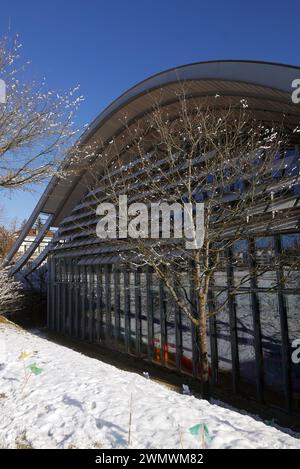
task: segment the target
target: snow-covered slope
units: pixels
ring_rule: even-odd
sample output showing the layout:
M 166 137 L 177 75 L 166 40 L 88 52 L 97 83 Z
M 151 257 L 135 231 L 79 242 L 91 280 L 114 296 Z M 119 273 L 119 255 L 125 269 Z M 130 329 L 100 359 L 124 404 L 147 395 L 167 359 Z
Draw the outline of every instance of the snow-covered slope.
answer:
M 35 448 L 128 448 L 130 402 L 132 398 L 131 448 L 201 448 L 201 440 L 189 432 L 189 427 L 199 423 L 206 423 L 212 437 L 211 448 L 300 448 L 300 440 L 252 418 L 193 397 L 176 393 L 142 376 L 123 371 L 32 334 L 8 325 L 0 325 L 0 447 L 16 448 L 16 443 L 22 439 Z M 34 364 L 32 371 L 27 367 Z

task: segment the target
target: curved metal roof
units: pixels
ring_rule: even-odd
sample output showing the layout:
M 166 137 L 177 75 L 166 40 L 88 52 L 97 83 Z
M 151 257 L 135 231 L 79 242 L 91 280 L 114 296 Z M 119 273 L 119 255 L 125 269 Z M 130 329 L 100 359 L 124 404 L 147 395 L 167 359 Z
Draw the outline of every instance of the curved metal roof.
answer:
M 241 96 L 252 100 L 252 106 L 264 112 L 268 110 L 274 114 L 277 110 L 280 114 L 284 112 L 291 116 L 295 115 L 295 120 L 298 121 L 300 116 L 300 106 L 293 104 L 291 100 L 292 82 L 295 78 L 300 78 L 300 67 L 261 62 L 235 61 L 219 61 L 215 62 L 202 62 L 178 67 L 157 74 L 139 83 L 124 93 L 101 112 L 81 138 L 82 142 L 86 143 L 91 139 L 101 138 L 102 142 L 108 141 L 120 131 L 123 126 L 122 117 L 125 113 L 131 120 L 139 117 L 145 113 L 153 106 L 153 101 L 159 99 L 161 106 L 174 99 L 174 92 L 179 82 L 188 84 L 190 93 L 205 96 L 213 96 L 217 93 L 223 96 Z M 80 182 L 80 177 L 73 177 L 60 182 L 55 179 L 49 185 L 45 192 L 46 197 L 40 210 L 54 214 L 53 222 L 56 227 L 85 192 L 86 186 Z
M 122 131 L 124 113 L 131 122 L 140 118 L 150 111 L 154 101 L 158 100 L 161 106 L 170 105 L 174 102 L 174 93 L 179 83 L 184 83 L 190 95 L 206 98 L 218 94 L 225 99 L 231 97 L 240 97 L 247 98 L 250 107 L 255 110 L 257 115 L 272 120 L 284 112 L 291 122 L 300 122 L 300 105 L 293 104 L 291 98 L 292 90 L 292 81 L 300 77 L 300 67 L 264 62 L 242 61 L 228 61 L 199 62 L 170 69 L 152 76 L 134 86 L 124 93 L 103 110 L 81 137 L 81 143 L 87 143 L 98 139 L 104 142 L 108 142 Z M 62 220 L 80 200 L 86 191 L 86 185 L 83 177 L 85 173 L 70 175 L 67 179 L 59 180 L 55 177 L 50 181 L 24 229 L 29 229 L 40 212 L 52 214 L 52 226 L 58 226 Z

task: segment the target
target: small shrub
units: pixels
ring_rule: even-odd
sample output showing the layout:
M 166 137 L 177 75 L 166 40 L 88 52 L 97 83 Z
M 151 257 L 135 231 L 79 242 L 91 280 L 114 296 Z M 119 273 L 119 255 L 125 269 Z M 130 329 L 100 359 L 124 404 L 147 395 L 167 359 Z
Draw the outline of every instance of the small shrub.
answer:
M 26 432 L 24 432 L 22 433 L 16 437 L 15 441 L 16 449 L 33 449 L 32 445 L 31 444 L 27 439 L 26 434 Z

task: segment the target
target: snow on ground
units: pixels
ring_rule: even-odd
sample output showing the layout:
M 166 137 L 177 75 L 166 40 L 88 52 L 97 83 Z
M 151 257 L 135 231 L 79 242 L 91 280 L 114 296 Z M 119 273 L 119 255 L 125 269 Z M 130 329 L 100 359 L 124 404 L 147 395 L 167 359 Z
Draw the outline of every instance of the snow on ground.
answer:
M 201 448 L 201 440 L 189 432 L 189 427 L 199 423 L 206 423 L 212 438 L 209 448 L 300 448 L 300 440 L 251 417 L 186 395 L 181 395 L 161 385 L 134 373 L 126 372 L 20 329 L 10 325 L 0 325 L 0 447 L 13 448 L 22 438 L 34 448 L 128 448 L 130 401 L 132 395 L 131 448 Z M 36 364 L 32 369 L 36 374 L 30 371 L 28 366 Z M 30 353 L 28 358 L 22 351 Z M 25 376 L 31 376 L 26 383 Z

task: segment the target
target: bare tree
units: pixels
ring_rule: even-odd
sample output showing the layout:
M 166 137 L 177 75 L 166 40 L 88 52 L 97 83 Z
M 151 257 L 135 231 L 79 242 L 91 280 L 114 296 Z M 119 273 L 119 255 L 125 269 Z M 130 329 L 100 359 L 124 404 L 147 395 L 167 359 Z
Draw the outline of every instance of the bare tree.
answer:
M 46 82 L 39 83 L 28 80 L 27 63 L 23 63 L 19 57 L 20 45 L 17 39 L 12 41 L 4 37 L 0 42 L 0 78 L 5 82 L 6 90 L 6 103 L 0 103 L 0 189 L 28 189 L 53 175 L 63 176 L 61 163 L 66 157 L 69 147 L 74 141 L 77 131 L 74 125 L 74 115 L 82 99 L 78 92 L 78 86 L 67 92 L 53 91 L 47 88 Z M 75 157 L 75 153 L 69 153 L 68 160 Z
M 275 123 L 256 120 L 244 99 L 217 106 L 208 102 L 200 103 L 183 95 L 178 100 L 176 114 L 168 108 L 162 108 L 158 105 L 145 119 L 128 126 L 124 117 L 124 133 L 112 140 L 109 148 L 103 148 L 106 164 L 103 178 L 94 182 L 92 205 L 102 202 L 112 202 L 118 206 L 119 195 L 127 194 L 128 203 L 143 202 L 151 209 L 151 220 L 144 217 L 137 205 L 131 212 L 132 220 L 139 234 L 134 239 L 115 239 L 116 249 L 123 253 L 123 259 L 136 267 L 150 266 L 165 286 L 169 296 L 186 315 L 195 328 L 198 339 L 200 373 L 203 396 L 209 397 L 209 370 L 207 332 L 208 319 L 222 311 L 237 292 L 243 295 L 243 286 L 284 262 L 279 255 L 269 257 L 265 263 L 255 264 L 250 251 L 246 269 L 235 251 L 237 244 L 249 239 L 256 233 L 273 233 L 277 226 L 290 216 L 290 211 L 280 204 L 284 196 L 290 197 L 295 177 L 286 162 L 286 151 L 291 143 L 290 132 L 285 129 L 284 121 Z M 185 248 L 192 241 L 183 229 L 180 237 L 172 238 L 178 218 L 172 211 L 170 231 L 157 233 L 154 240 L 150 234 L 153 217 L 151 204 L 161 204 L 165 202 L 169 204 L 188 203 L 195 207 L 196 202 L 204 204 L 204 235 L 202 248 Z M 221 277 L 225 271 L 231 278 L 230 286 L 224 284 Z M 196 226 L 195 212 L 193 208 L 189 215 L 192 226 Z M 275 289 L 283 279 L 274 278 L 271 288 Z M 213 301 L 210 297 L 212 287 L 218 289 Z M 234 267 L 240 270 L 235 276 L 232 272 Z M 119 213 L 118 224 L 125 215 Z M 92 174 L 99 174 L 99 170 L 93 169 Z M 87 229 L 83 221 L 81 229 Z M 164 217 L 160 211 L 160 222 Z M 187 286 L 187 275 L 191 281 Z
M 8 221 L 4 215 L 3 219 L 3 223 L 0 224 L 0 266 L 3 261 L 13 245 L 16 239 L 19 226 L 17 217 L 14 218 Z
M 22 304 L 23 296 L 23 288 L 22 284 L 9 275 L 9 268 L 0 268 L 0 315 L 6 315 L 10 313 L 14 313 L 19 310 Z
M 3 260 L 11 248 L 15 241 L 16 237 L 16 233 L 9 229 L 9 228 L 2 226 L 0 226 L 0 262 L 3 261 Z

